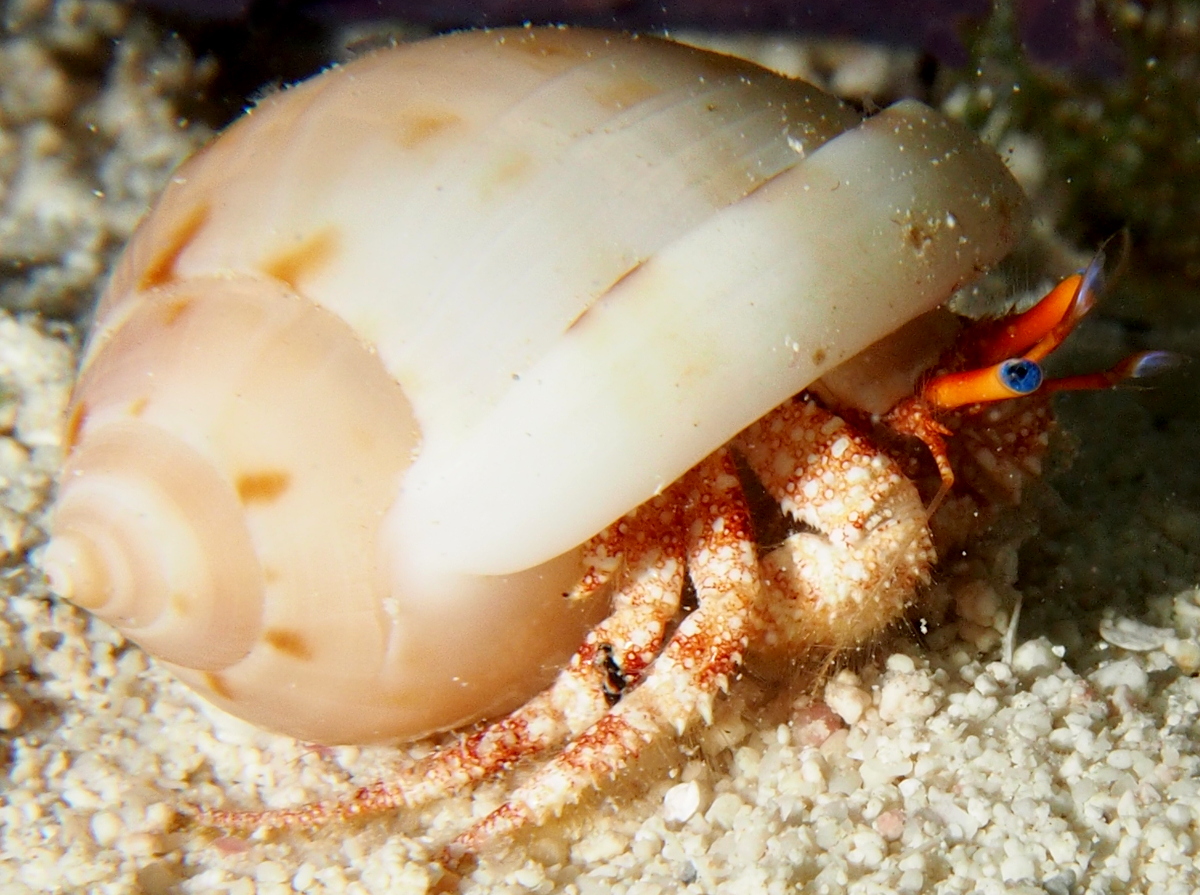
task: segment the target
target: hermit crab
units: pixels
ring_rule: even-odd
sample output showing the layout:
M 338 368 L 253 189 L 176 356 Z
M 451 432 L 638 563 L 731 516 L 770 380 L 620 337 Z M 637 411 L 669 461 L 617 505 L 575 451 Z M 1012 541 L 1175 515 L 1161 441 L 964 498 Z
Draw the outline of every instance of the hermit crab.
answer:
M 997 155 L 962 128 L 916 102 L 901 102 L 868 118 L 813 87 L 731 59 L 659 40 L 580 30 L 526 29 L 462 33 L 376 52 L 267 98 L 179 171 L 124 253 L 95 315 L 66 427 L 67 458 L 43 563 L 55 592 L 113 623 L 216 705 L 268 728 L 324 744 L 412 739 L 481 722 L 402 781 L 363 790 L 344 802 L 260 815 L 207 814 L 208 823 L 297 824 L 424 801 L 538 755 L 551 755 L 501 808 L 451 847 L 455 855 L 556 810 L 626 763 L 651 739 L 706 717 L 751 650 L 828 653 L 865 644 L 903 617 L 936 561 L 926 502 L 912 476 L 918 454 L 946 491 L 959 469 L 945 438 L 970 427 L 970 463 L 1035 472 L 1049 422 L 1042 402 L 967 426 L 952 408 L 991 399 L 995 365 L 1009 394 L 1036 389 L 1037 363 L 1088 308 L 1091 280 L 1077 278 L 1032 312 L 959 336 L 945 300 L 1006 254 L 1023 231 L 1025 199 Z M 780 544 L 764 545 L 744 484 L 752 478 L 793 523 Z M 1136 374 L 1144 358 L 1110 375 Z

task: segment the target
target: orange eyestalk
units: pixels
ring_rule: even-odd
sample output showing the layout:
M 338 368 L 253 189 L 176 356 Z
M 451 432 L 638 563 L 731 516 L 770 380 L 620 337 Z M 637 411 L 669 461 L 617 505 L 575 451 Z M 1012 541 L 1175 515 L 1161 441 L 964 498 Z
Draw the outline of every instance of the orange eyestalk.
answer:
M 1029 395 L 1042 385 L 1044 374 L 1040 364 L 1035 361 L 1024 358 L 1013 358 L 985 368 L 941 375 L 933 378 L 925 386 L 922 393 L 924 400 L 937 409 L 947 410 L 971 404 L 986 403 Z

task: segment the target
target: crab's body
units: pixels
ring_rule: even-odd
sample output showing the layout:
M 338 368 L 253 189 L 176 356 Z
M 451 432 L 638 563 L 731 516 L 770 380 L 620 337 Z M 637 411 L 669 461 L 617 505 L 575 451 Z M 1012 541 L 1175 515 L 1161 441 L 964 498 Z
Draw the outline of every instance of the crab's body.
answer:
M 1039 475 L 1053 422 L 1048 402 L 1040 397 L 953 414 L 948 461 L 957 473 L 954 490 L 938 499 L 941 517 L 931 518 L 928 503 L 942 479 L 927 445 L 852 407 L 857 427 L 826 408 L 828 389 L 820 397 L 805 391 L 752 425 L 658 495 L 604 530 L 585 545 L 586 573 L 569 599 L 609 593 L 611 612 L 593 628 L 553 684 L 513 713 L 461 735 L 393 779 L 361 788 L 345 799 L 265 812 L 202 810 L 205 824 L 246 831 L 322 825 L 330 821 L 415 807 L 543 757 L 500 806 L 449 844 L 439 860 L 451 865 L 526 826 L 540 824 L 616 774 L 660 737 L 681 734 L 697 721 L 712 723 L 714 699 L 727 692 L 751 654 L 765 654 L 816 682 L 841 658 L 859 654 L 923 609 L 920 597 L 937 562 L 937 550 L 959 550 L 1018 500 L 1025 482 Z M 782 511 L 790 531 L 779 543 L 763 543 L 772 512 L 751 505 L 746 486 L 765 489 L 774 512 Z M 687 590 L 694 592 L 694 608 L 680 606 Z

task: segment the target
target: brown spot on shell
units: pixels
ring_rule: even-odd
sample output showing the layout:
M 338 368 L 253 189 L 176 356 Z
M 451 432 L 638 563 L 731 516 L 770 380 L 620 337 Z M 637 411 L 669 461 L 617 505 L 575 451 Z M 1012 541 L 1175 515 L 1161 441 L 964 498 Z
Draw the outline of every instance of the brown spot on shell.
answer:
M 283 655 L 300 660 L 310 660 L 313 656 L 312 648 L 298 631 L 279 628 L 273 628 L 265 630 L 263 640 Z
M 133 417 L 140 417 L 148 405 L 149 399 L 146 395 L 136 399 L 130 403 L 128 410 L 129 415 Z
M 277 500 L 290 486 L 290 474 L 284 471 L 274 470 L 261 470 L 241 474 L 237 477 L 235 485 L 239 497 L 243 503 L 268 503 Z
M 211 692 L 222 699 L 231 700 L 235 697 L 225 680 L 220 674 L 212 672 L 204 672 L 204 682 Z
M 64 449 L 67 454 L 71 453 L 77 444 L 89 411 L 86 402 L 81 400 L 74 403 L 67 418 L 64 434 Z
M 185 616 L 189 614 L 191 603 L 186 595 L 178 593 L 172 593 L 169 599 L 169 604 L 172 612 L 178 615 Z
M 172 299 L 162 304 L 163 322 L 165 326 L 170 327 L 176 324 L 191 308 L 194 302 L 193 298 L 184 296 Z
M 635 74 L 629 74 L 625 76 L 592 84 L 587 87 L 588 93 L 601 105 L 618 110 L 623 110 L 659 94 L 661 89 L 649 81 Z
M 397 123 L 397 142 L 403 149 L 412 149 L 438 136 L 461 122 L 461 117 L 451 111 L 433 110 L 431 111 L 410 111 L 401 116 Z
M 175 269 L 179 258 L 206 222 L 210 212 L 209 205 L 201 204 L 192 209 L 183 219 L 181 223 L 169 236 L 162 247 L 146 265 L 138 281 L 138 290 L 145 290 L 164 285 L 175 279 Z
M 511 150 L 501 155 L 498 160 L 485 171 L 480 187 L 483 198 L 488 201 L 497 191 L 520 181 L 533 168 L 532 158 L 526 153 L 515 150 Z
M 317 273 L 333 259 L 338 249 L 337 231 L 331 227 L 326 227 L 302 239 L 294 245 L 278 252 L 264 261 L 261 266 L 264 273 L 285 283 L 295 291 L 300 292 L 300 283 L 305 279 Z
M 826 349 L 822 347 L 820 347 L 813 351 L 811 358 L 814 365 L 819 366 L 825 362 L 828 356 Z

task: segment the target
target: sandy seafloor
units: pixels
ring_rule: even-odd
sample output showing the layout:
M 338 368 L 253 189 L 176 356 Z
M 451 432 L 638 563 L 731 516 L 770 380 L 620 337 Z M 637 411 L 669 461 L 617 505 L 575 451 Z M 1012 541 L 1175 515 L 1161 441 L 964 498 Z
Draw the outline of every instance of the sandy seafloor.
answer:
M 972 568 L 944 570 L 938 587 L 957 607 L 956 621 L 834 680 L 826 695 L 841 721 L 816 734 L 791 699 L 744 679 L 720 707 L 713 727 L 658 745 L 626 776 L 504 853 L 489 854 L 462 880 L 444 876 L 428 859 L 455 832 L 499 804 L 503 780 L 409 814 L 264 839 L 224 837 L 179 823 L 179 804 L 282 806 L 350 790 L 427 747 L 318 749 L 221 719 L 111 630 L 49 596 L 26 554 L 38 544 L 59 453 L 58 422 L 74 365 L 75 330 L 36 313 L 0 316 L 0 582 L 6 597 L 0 628 L 0 716 L 5 778 L 0 787 L 0 893 L 414 893 L 426 891 L 628 893 L 1188 893 L 1200 891 L 1200 748 L 1196 720 L 1200 705 L 1200 445 L 1194 372 L 1177 373 L 1152 392 L 1072 396 L 1061 401 L 1062 420 L 1079 447 L 1073 464 L 1033 494 L 1029 515 L 1041 530 L 1019 555 L 1007 548 L 983 551 Z M 0 58 L 0 250 L 6 306 L 62 310 L 87 298 L 159 183 L 204 132 L 179 120 L 168 98 L 204 81 L 183 48 L 158 41 L 111 4 L 9 2 Z M 1196 314 L 1167 313 L 1168 324 L 1132 332 L 1113 315 L 1087 326 L 1071 350 L 1075 358 L 1111 360 L 1142 344 L 1200 353 Z M 93 69 L 63 67 L 62 59 L 104 59 Z M 1020 625 L 1009 628 L 1018 595 L 1024 600 Z

